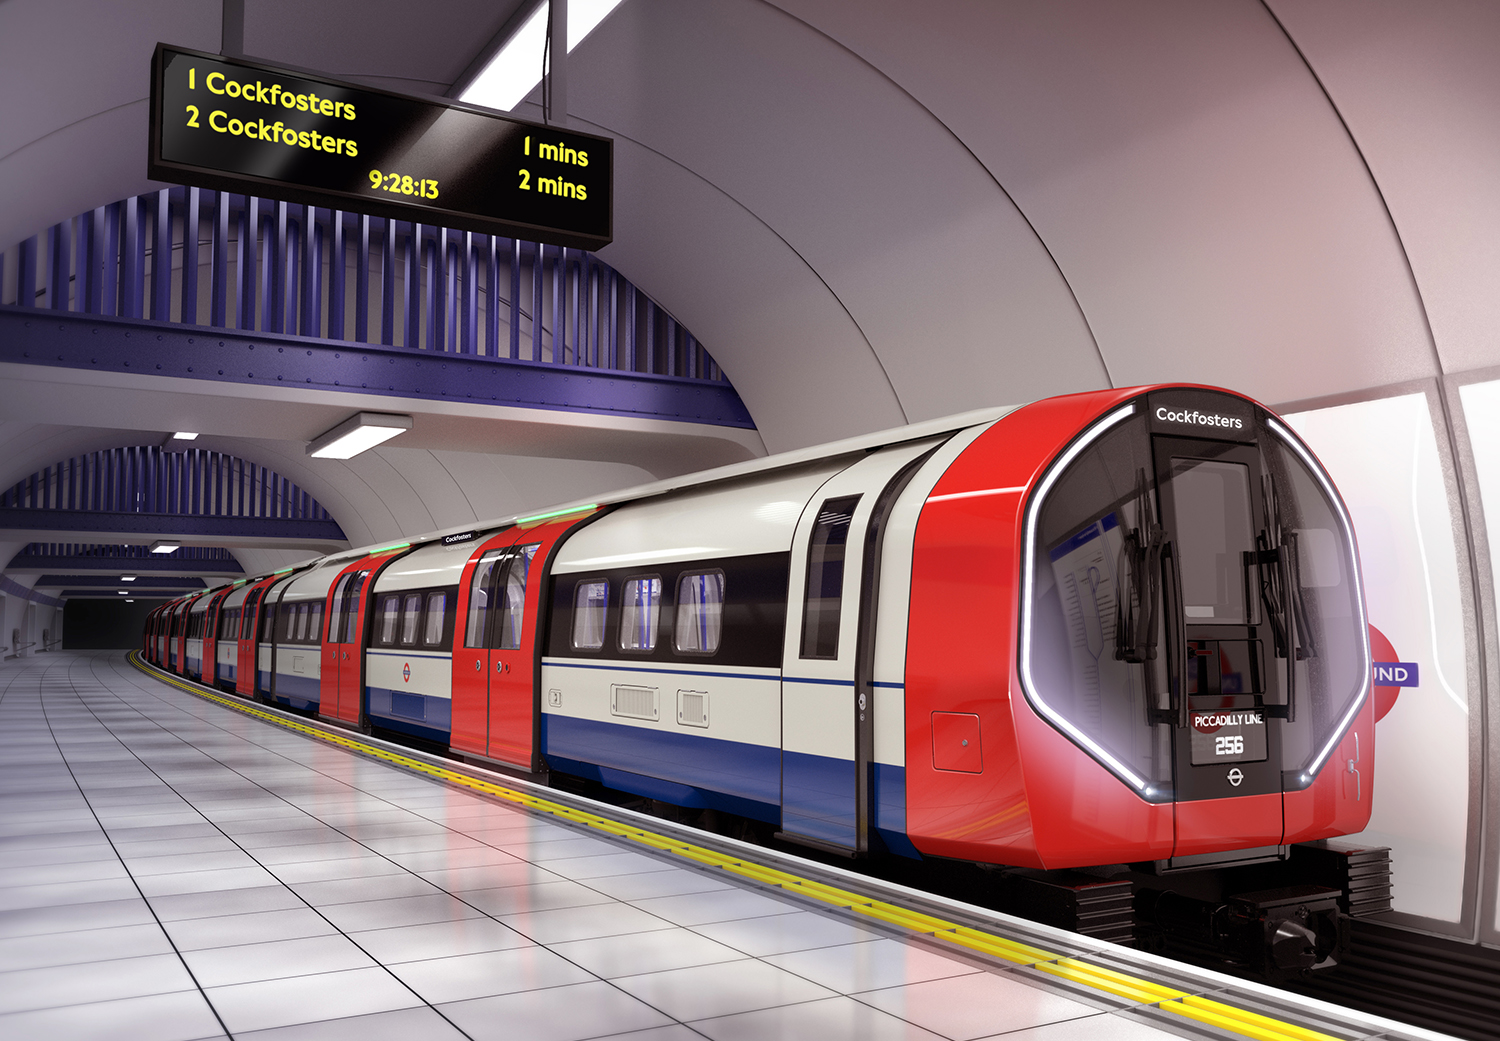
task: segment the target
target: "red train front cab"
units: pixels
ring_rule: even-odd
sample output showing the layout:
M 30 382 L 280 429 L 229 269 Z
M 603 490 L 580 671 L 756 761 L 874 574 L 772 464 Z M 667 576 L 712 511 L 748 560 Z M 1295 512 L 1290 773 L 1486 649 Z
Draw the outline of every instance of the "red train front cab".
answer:
M 1287 426 L 1249 399 L 1211 388 L 1176 386 L 1105 391 L 1040 401 L 1008 414 L 966 448 L 933 488 L 920 515 L 915 536 L 906 683 L 908 834 L 918 849 L 930 855 L 1048 869 L 1144 861 L 1207 862 L 1227 851 L 1264 849 L 1361 830 L 1369 819 L 1371 772 L 1355 787 L 1339 777 L 1355 740 L 1373 764 L 1369 642 L 1354 537 L 1346 509 L 1320 464 Z M 977 718 L 977 749 L 959 766 L 941 740 L 955 718 Z

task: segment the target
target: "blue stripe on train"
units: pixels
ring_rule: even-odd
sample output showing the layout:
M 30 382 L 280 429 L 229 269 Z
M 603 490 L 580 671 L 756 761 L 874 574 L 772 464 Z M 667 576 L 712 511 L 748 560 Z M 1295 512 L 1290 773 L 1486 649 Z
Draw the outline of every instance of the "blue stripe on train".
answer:
M 798 833 L 847 844 L 853 833 L 853 762 L 791 752 L 783 754 L 776 748 L 543 713 L 541 731 L 542 750 L 552 768 L 594 780 L 612 788 L 686 807 L 710 807 L 785 826 L 794 819 Z M 875 763 L 873 798 L 876 830 L 891 851 L 906 856 L 921 856 L 905 835 L 905 768 Z M 781 809 L 783 770 L 801 783 L 785 820 Z
M 450 743 L 452 699 L 428 696 L 373 686 L 366 686 L 366 711 L 377 726 L 446 744 Z
M 278 672 L 275 677 L 275 699 L 298 709 L 314 709 L 319 706 L 321 696 L 320 679 L 303 675 Z
M 780 782 L 779 749 L 694 735 L 666 732 L 544 713 L 541 722 L 542 752 L 564 772 L 574 772 L 625 791 L 692 807 L 712 807 L 774 823 L 779 822 Z M 600 771 L 623 775 L 607 781 Z

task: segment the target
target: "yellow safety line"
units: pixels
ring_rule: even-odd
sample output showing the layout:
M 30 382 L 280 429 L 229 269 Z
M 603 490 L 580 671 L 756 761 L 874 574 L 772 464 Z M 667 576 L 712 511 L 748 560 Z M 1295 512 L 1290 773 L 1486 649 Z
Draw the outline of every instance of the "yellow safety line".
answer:
M 139 651 L 131 651 L 128 659 L 140 670 L 186 692 L 292 731 L 530 809 L 562 818 L 656 849 L 830 906 L 847 909 L 921 935 L 975 951 L 1142 1005 L 1151 1005 L 1218 1029 L 1262 1041 L 1342 1041 L 1339 1038 L 1169 987 L 1070 956 L 1061 955 L 789 873 L 778 868 L 739 858 L 608 818 L 369 744 L 358 738 L 324 730 L 171 675 L 144 661 Z

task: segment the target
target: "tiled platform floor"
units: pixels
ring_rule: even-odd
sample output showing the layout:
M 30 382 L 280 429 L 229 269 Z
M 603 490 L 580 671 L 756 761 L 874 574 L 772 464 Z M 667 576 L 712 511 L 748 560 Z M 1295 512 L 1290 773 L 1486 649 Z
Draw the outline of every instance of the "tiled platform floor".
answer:
M 1150 1026 L 1106 1004 L 1089 1005 L 988 968 L 570 828 L 270 726 L 161 684 L 134 670 L 119 653 L 46 654 L 0 665 L 0 1037 L 19 1039 L 351 1038 L 366 1041 L 459 1038 L 554 1041 L 591 1038 L 672 1039 L 1006 1038 L 1063 1041 L 1161 1036 Z

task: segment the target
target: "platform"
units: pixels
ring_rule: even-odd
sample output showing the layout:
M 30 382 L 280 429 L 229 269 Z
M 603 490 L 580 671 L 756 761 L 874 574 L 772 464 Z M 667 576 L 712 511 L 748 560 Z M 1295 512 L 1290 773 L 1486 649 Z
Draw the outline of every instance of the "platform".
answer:
M 273 723 L 138 671 L 120 652 L 52 653 L 0 664 L 0 1036 L 11 1038 L 232 1038 L 487 1039 L 887 1038 L 1144 1039 L 1158 1036 L 1432 1039 L 1438 1036 L 992 914 L 893 893 L 874 896 L 838 871 L 769 852 L 759 862 L 720 839 L 697 844 L 674 827 L 592 813 L 566 797 L 386 747 L 293 719 Z

